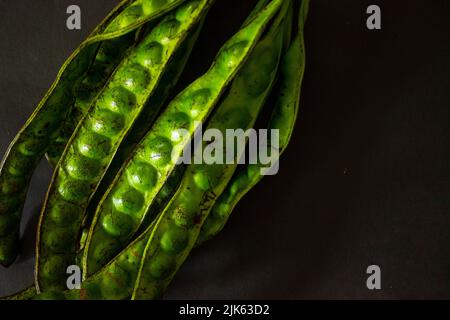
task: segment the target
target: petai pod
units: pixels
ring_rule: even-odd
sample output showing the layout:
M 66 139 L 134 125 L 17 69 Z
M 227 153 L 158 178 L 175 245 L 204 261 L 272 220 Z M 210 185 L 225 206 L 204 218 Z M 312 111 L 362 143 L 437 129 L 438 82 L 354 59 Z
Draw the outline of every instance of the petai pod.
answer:
M 277 148 L 281 154 L 286 148 L 290 141 L 297 118 L 299 106 L 301 87 L 305 69 L 305 55 L 304 32 L 304 26 L 307 16 L 309 4 L 309 0 L 303 0 L 299 17 L 299 30 L 288 51 L 282 59 L 281 70 L 281 87 L 268 127 L 270 129 L 279 129 L 279 142 Z M 217 234 L 222 230 L 236 205 L 242 197 L 264 177 L 261 173 L 261 166 L 256 164 L 254 165 L 249 165 L 235 174 L 223 194 L 220 196 L 207 219 L 199 235 L 198 244 L 203 243 Z
M 36 256 L 36 285 L 39 291 L 61 287 L 64 283 L 65 269 L 75 261 L 79 235 L 89 202 L 124 137 L 154 92 L 169 61 L 183 41 L 203 16 L 212 0 L 197 0 L 188 2 L 167 15 L 129 54 L 121 63 L 110 78 L 88 113 L 78 125 L 67 146 L 55 170 L 39 220 Z
M 33 285 L 15 294 L 8 296 L 0 298 L 0 300 L 30 300 L 34 298 L 37 294 L 35 286 Z
M 153 225 L 150 225 L 147 231 L 138 237 L 116 256 L 112 259 L 104 266 L 81 283 L 81 288 L 79 289 L 60 291 L 51 291 L 45 292 L 34 297 L 35 299 L 44 300 L 52 300 L 56 299 L 65 300 L 121 300 L 130 299 L 132 294 L 133 284 L 137 276 L 142 255 L 144 251 L 147 238 L 147 233 L 151 232 Z
M 157 219 L 147 243 L 141 263 L 133 292 L 132 299 L 155 299 L 161 296 L 195 244 L 199 232 L 204 220 L 208 215 L 217 197 L 225 188 L 236 168 L 238 160 L 245 155 L 245 149 L 246 139 L 238 140 L 237 147 L 231 151 L 228 147 L 230 141 L 226 141 L 227 147 L 220 137 L 226 137 L 235 140 L 236 136 L 228 134 L 230 129 L 246 131 L 252 128 L 271 91 L 277 72 L 282 49 L 283 33 L 282 29 L 287 6 L 285 5 L 269 31 L 256 47 L 247 62 L 233 82 L 228 94 L 212 117 L 208 124 L 211 135 L 203 138 L 203 154 L 211 156 L 201 164 L 192 164 L 188 166 L 180 187 L 167 206 Z M 267 8 L 279 5 L 284 1 L 272 1 Z
M 130 299 L 132 292 L 132 286 L 139 270 L 139 265 L 146 243 L 146 235 L 142 234 L 131 243 L 120 253 L 99 270 L 81 283 L 81 288 L 77 289 L 60 291 L 58 290 L 49 290 L 45 292 L 33 295 L 31 298 L 35 300 L 121 300 Z M 152 230 L 150 225 L 149 230 Z
M 153 221 L 149 221 L 144 230 L 123 250 L 103 267 L 94 274 L 83 281 L 79 290 L 52 291 L 47 291 L 38 295 L 34 285 L 13 295 L 2 298 L 0 300 L 26 300 L 37 299 L 41 300 L 54 299 L 85 300 L 97 299 L 120 300 L 131 298 L 133 284 L 137 276 L 140 261 L 148 238 L 151 233 Z M 164 208 L 173 195 L 179 184 L 184 171 L 184 166 L 178 166 L 161 190 L 151 209 L 156 214 Z
M 70 111 L 74 101 L 73 86 L 77 84 L 90 66 L 102 41 L 116 38 L 140 27 L 145 23 L 162 15 L 183 2 L 185 0 L 138 0 L 134 1 L 126 0 L 116 7 L 79 47 L 72 54 L 63 65 L 50 88 L 33 113 L 11 143 L 7 150 L 0 167 L 0 264 L 6 266 L 12 264 L 18 252 L 18 241 L 21 215 L 31 177 L 37 165 L 47 150 L 48 146 L 56 139 L 60 128 Z
M 137 276 L 141 259 L 148 239 L 153 229 L 153 221 L 150 221 L 145 230 L 141 233 L 117 255 L 93 274 L 84 280 L 81 284 L 81 288 L 77 290 L 53 291 L 48 291 L 36 296 L 36 291 L 30 291 L 25 298 L 29 298 L 45 300 L 50 299 L 84 300 L 121 300 L 130 299 L 132 293 L 133 285 Z M 172 196 L 174 191 L 178 186 L 184 170 L 184 166 L 178 166 L 173 173 L 158 195 L 155 205 L 150 209 L 159 212 L 164 208 Z M 22 299 L 23 293 L 10 297 L 16 299 Z
M 72 107 L 62 126 L 59 130 L 58 135 L 51 143 L 48 147 L 46 155 L 51 165 L 55 167 L 61 156 L 70 137 L 73 133 L 77 125 L 88 111 L 93 101 L 115 69 L 124 57 L 127 50 L 132 45 L 135 38 L 135 33 L 129 33 L 120 37 L 105 41 L 100 44 L 99 49 L 94 60 L 84 76 L 74 89 L 74 102 Z
M 165 104 L 168 97 L 177 83 L 185 67 L 199 34 L 204 21 L 202 21 L 195 32 L 189 35 L 187 39 L 181 45 L 168 65 L 166 70 L 163 75 L 159 84 L 155 90 L 154 94 L 142 111 L 134 123 L 121 144 L 96 193 L 96 199 L 90 205 L 94 211 L 103 194 L 106 192 L 123 163 L 127 160 L 135 147 L 143 138 L 152 126 L 156 118 Z
M 110 188 L 103 198 L 99 205 L 90 230 L 83 258 L 84 275 L 88 276 L 97 270 L 114 256 L 140 227 L 157 194 L 170 175 L 194 133 L 206 119 L 219 100 L 223 92 L 247 59 L 267 25 L 278 10 L 282 1 L 275 1 L 264 9 L 247 24 L 223 46 L 210 69 L 173 99 L 145 137 L 138 145 L 129 159 L 123 166 Z M 180 134 L 182 129 L 185 134 Z
M 137 144 L 142 139 L 153 124 L 155 119 L 166 102 L 167 98 L 177 83 L 185 67 L 203 25 L 204 18 L 195 31 L 188 35 L 188 37 L 180 46 L 169 63 L 166 70 L 162 76 L 160 83 L 155 90 L 154 94 L 142 111 L 127 134 L 116 153 L 113 160 L 89 204 L 87 211 L 87 215 L 83 224 L 83 235 L 81 238 L 80 249 L 83 250 L 85 245 L 89 228 L 97 206 L 104 194 L 108 189 L 122 165 L 128 158 Z M 178 179 L 178 173 L 174 173 L 172 180 Z M 158 203 L 162 199 L 158 199 Z

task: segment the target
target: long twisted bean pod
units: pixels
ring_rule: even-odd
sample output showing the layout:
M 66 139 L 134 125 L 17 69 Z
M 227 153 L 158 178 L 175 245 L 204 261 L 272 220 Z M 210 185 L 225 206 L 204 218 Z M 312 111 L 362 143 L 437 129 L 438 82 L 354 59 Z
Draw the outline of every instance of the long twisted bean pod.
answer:
M 279 129 L 279 142 L 280 156 L 284 151 L 289 143 L 296 123 L 300 100 L 301 86 L 305 69 L 305 61 L 304 26 L 307 16 L 309 5 L 309 0 L 303 0 L 300 11 L 299 26 L 299 30 L 294 40 L 282 61 L 282 68 L 281 91 L 276 102 L 268 127 L 270 129 Z M 234 208 L 241 198 L 264 177 L 261 173 L 261 166 L 257 164 L 253 165 L 249 165 L 241 171 L 237 172 L 222 195 L 220 196 L 201 230 L 197 244 L 203 243 L 217 234 L 222 230 L 229 218 Z
M 223 164 L 193 164 L 188 166 L 187 171 L 177 192 L 168 205 L 158 218 L 154 226 L 144 252 L 133 292 L 132 299 L 154 299 L 160 297 L 184 261 L 194 245 L 201 227 L 217 197 L 224 189 L 231 178 L 237 166 L 237 161 L 244 154 L 243 149 L 238 146 L 235 151 L 234 161 Z M 247 130 L 252 128 L 270 92 L 276 77 L 282 46 L 283 35 L 282 26 L 289 1 L 285 1 L 283 8 L 270 30 L 254 50 L 251 57 L 231 86 L 230 91 L 220 107 L 213 115 L 208 125 L 208 129 L 214 129 L 222 133 L 224 137 L 228 129 L 238 129 Z M 273 1 L 267 7 L 279 5 L 284 1 Z M 222 152 L 222 157 L 226 154 L 224 146 L 218 146 Z
M 116 7 L 67 60 L 63 65 L 52 85 L 33 113 L 11 143 L 1 163 L 0 176 L 0 264 L 7 266 L 13 263 L 18 252 L 17 246 L 19 235 L 20 219 L 30 180 L 36 166 L 47 150 L 48 145 L 53 142 L 58 135 L 58 131 L 69 113 L 74 100 L 72 89 L 89 67 L 101 42 L 107 40 L 116 38 L 140 27 L 145 23 L 162 15 L 183 2 L 183 0 L 126 0 Z
M 36 285 L 39 291 L 62 286 L 66 268 L 75 262 L 79 234 L 89 201 L 97 188 L 121 142 L 157 87 L 169 61 L 188 34 L 199 22 L 212 2 L 211 0 L 198 0 L 187 2 L 165 17 L 128 56 L 115 71 L 89 112 L 78 125 L 67 146 L 55 170 L 49 190 L 39 219 L 36 256 Z
M 201 122 L 205 121 L 225 90 L 247 59 L 266 26 L 279 9 L 282 1 L 274 1 L 226 43 L 219 53 L 212 66 L 207 73 L 195 81 L 172 101 L 144 139 L 140 143 L 127 163 L 125 163 L 112 185 L 100 203 L 90 231 L 83 259 L 83 266 L 86 277 L 93 273 L 120 250 L 123 246 L 140 226 L 155 197 L 176 165 L 176 161 L 180 156 Z M 179 129 L 185 129 L 190 133 L 186 135 L 179 135 Z

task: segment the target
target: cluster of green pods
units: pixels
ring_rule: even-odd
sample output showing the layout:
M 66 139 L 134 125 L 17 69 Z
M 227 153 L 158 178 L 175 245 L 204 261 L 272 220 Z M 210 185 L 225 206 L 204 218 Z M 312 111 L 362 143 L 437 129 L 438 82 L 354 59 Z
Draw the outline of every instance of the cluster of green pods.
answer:
M 57 137 L 48 148 L 47 153 L 47 157 L 51 165 L 55 167 L 64 150 L 66 145 L 77 125 L 88 111 L 91 105 L 93 100 L 101 90 L 112 73 L 123 58 L 125 53 L 134 41 L 134 33 L 129 33 L 116 39 L 107 40 L 100 45 L 94 60 L 83 78 L 79 82 L 77 86 L 74 90 L 74 100 L 73 105 L 61 128 Z
M 245 153 L 247 140 L 240 142 L 231 162 L 180 165 L 179 162 L 199 128 L 206 122 L 206 128 L 222 134 L 231 129 L 245 131 L 254 127 L 264 110 L 271 107 L 272 113 L 267 128 L 279 130 L 279 148 L 282 153 L 291 139 L 297 116 L 305 64 L 304 27 L 310 1 L 280 0 L 259 0 L 254 9 L 238 31 L 224 44 L 207 71 L 167 102 L 187 63 L 208 12 L 215 0 L 128 0 L 121 3 L 94 31 L 66 62 L 52 87 L 12 144 L 2 163 L 0 179 L 0 262 L 6 266 L 13 262 L 17 253 L 18 225 L 31 174 L 44 153 L 55 169 L 39 219 L 36 254 L 35 285 L 7 299 L 159 299 L 194 247 L 206 241 L 222 230 L 238 201 L 263 177 L 259 164 L 238 165 L 238 161 Z M 67 266 L 78 265 L 82 271 L 82 283 L 78 289 L 66 289 Z M 300 10 L 298 26 L 292 26 L 297 6 Z M 203 149 L 210 147 L 212 142 L 202 141 Z M 293 28 L 297 34 L 291 39 Z
M 306 21 L 309 5 L 309 1 L 304 1 L 301 10 L 297 35 L 290 45 L 282 60 L 281 69 L 280 92 L 268 124 L 268 129 L 279 129 L 279 137 L 278 147 L 281 155 L 285 150 L 289 143 L 298 117 L 298 113 L 300 102 L 301 87 L 305 70 L 306 60 L 304 37 L 304 25 Z M 215 236 L 222 230 L 230 216 L 234 208 L 243 196 L 247 193 L 265 176 L 261 174 L 261 165 L 257 164 L 250 164 L 235 174 L 226 189 L 220 196 L 203 226 L 199 237 L 197 241 L 200 244 Z M 269 148 L 270 150 L 270 141 L 268 141 Z
M 50 146 L 58 138 L 60 130 L 71 111 L 75 100 L 75 94 L 73 90 L 82 80 L 92 64 L 101 44 L 106 41 L 117 38 L 141 27 L 145 24 L 160 17 L 183 2 L 183 0 L 138 0 L 134 1 L 128 0 L 118 5 L 95 29 L 88 38 L 74 51 L 61 68 L 54 82 L 24 126 L 12 141 L 2 161 L 0 171 L 0 264 L 6 266 L 13 263 L 18 253 L 18 243 L 21 214 L 26 197 L 29 183 L 35 168 Z M 135 12 L 134 16 L 130 12 Z
M 261 15 L 237 34 L 225 44 L 223 49 L 219 54 L 210 70 L 178 95 L 167 107 L 163 113 L 157 120 L 150 131 L 138 145 L 133 153 L 120 171 L 115 180 L 99 204 L 88 238 L 83 263 L 87 276 L 93 272 L 106 261 L 113 257 L 138 229 L 155 197 L 176 165 L 176 161 L 191 139 L 199 124 L 205 121 L 233 77 L 246 60 L 276 9 L 272 9 L 269 14 Z M 189 131 L 190 135 L 180 136 L 178 133 L 181 128 Z
M 55 169 L 52 181 L 40 217 L 38 229 L 36 267 L 37 286 L 45 288 L 61 287 L 65 285 L 66 266 L 74 264 L 77 251 L 78 237 L 88 204 L 126 134 L 153 94 L 171 58 L 182 42 L 198 23 L 212 1 L 206 0 L 188 1 L 168 15 L 135 47 L 116 69 L 86 115 L 78 125 L 71 137 Z M 128 193 L 122 193 L 117 201 L 127 203 Z M 124 205 L 121 210 L 127 210 Z

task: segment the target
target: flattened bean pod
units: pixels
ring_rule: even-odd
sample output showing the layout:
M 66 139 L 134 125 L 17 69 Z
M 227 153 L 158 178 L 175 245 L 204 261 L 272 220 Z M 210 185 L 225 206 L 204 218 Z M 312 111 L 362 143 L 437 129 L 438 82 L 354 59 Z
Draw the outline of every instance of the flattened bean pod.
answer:
M 303 0 L 301 7 L 299 27 L 299 31 L 285 56 L 282 61 L 282 68 L 281 91 L 276 102 L 268 127 L 270 129 L 279 129 L 279 150 L 281 155 L 289 144 L 296 121 L 299 107 L 301 88 L 305 67 L 305 61 L 304 26 L 307 16 L 309 5 L 309 0 Z M 203 243 L 217 234 L 222 230 L 236 205 L 244 195 L 264 177 L 261 173 L 261 166 L 257 164 L 253 165 L 249 165 L 242 170 L 237 172 L 222 195 L 220 196 L 202 228 L 197 244 Z
M 160 297 L 191 250 L 195 243 L 203 221 L 208 215 L 217 197 L 225 188 L 232 176 L 237 166 L 237 162 L 244 153 L 245 149 L 238 146 L 235 151 L 234 160 L 225 164 L 192 164 L 188 166 L 180 187 L 177 192 L 163 212 L 158 218 L 154 226 L 144 252 L 133 292 L 132 299 L 155 299 Z M 247 63 L 233 83 L 227 96 L 221 105 L 213 115 L 208 125 L 208 129 L 213 129 L 225 136 L 228 129 L 240 129 L 245 131 L 252 128 L 271 90 L 276 77 L 282 46 L 283 35 L 281 23 L 285 17 L 287 5 L 290 1 L 286 1 L 281 12 L 266 36 L 256 47 Z M 218 145 L 215 152 L 228 159 L 225 145 Z M 273 0 L 267 8 L 279 5 L 284 2 Z
M 0 264 L 6 266 L 12 264 L 18 252 L 18 241 L 21 215 L 31 177 L 37 165 L 47 150 L 49 144 L 53 142 L 58 135 L 58 131 L 69 113 L 74 101 L 72 89 L 80 80 L 90 65 L 101 42 L 107 40 L 116 38 L 140 27 L 145 23 L 162 15 L 183 2 L 185 0 L 126 0 L 116 7 L 68 59 L 61 68 L 54 82 L 33 113 L 11 143 L 1 163 L 0 170 Z
M 124 165 L 98 207 L 89 235 L 83 259 L 83 268 L 87 277 L 97 270 L 123 247 L 129 239 L 140 227 L 155 197 L 174 168 L 183 151 L 201 122 L 205 121 L 225 90 L 247 59 L 267 25 L 278 11 L 282 1 L 277 0 L 270 4 L 226 43 L 219 53 L 209 71 L 190 85 L 173 100 L 135 150 L 128 162 Z M 185 129 L 189 133 L 180 135 L 180 129 Z
M 49 190 L 39 219 L 36 256 L 36 284 L 39 291 L 63 287 L 64 280 L 66 267 L 74 263 L 78 248 L 78 240 L 88 204 L 112 160 L 121 142 L 157 87 L 169 61 L 185 38 L 199 22 L 211 4 L 213 0 L 197 0 L 187 2 L 165 17 L 128 56 L 115 71 L 89 112 L 83 119 L 72 136 L 55 170 Z

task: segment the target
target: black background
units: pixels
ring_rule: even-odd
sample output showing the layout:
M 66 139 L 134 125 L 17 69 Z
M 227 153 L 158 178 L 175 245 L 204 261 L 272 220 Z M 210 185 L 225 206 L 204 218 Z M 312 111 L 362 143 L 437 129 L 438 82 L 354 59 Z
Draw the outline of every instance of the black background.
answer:
M 450 26 L 449 22 L 450 2 L 446 0 L 371 1 L 359 0 L 312 0 L 306 34 L 308 60 L 302 95 L 301 114 L 290 146 L 282 159 L 279 175 L 265 179 L 238 206 L 225 230 L 211 242 L 194 251 L 169 288 L 166 298 L 204 299 L 393 298 L 450 298 L 450 80 Z M 11 140 L 47 90 L 64 60 L 117 2 L 112 0 L 14 0 L 0 0 L 0 152 L 4 152 Z M 255 1 L 233 0 L 218 0 L 210 15 L 185 76 L 186 82 L 203 72 L 224 40 L 235 32 Z M 9 269 L 0 269 L 0 295 L 13 292 L 32 283 L 34 230 L 38 211 L 52 173 L 44 160 L 34 178 L 25 210 L 23 256 Z M 65 28 L 66 9 L 69 4 L 79 4 L 82 10 L 82 31 L 70 31 Z M 371 291 L 366 288 L 366 267 L 373 264 L 380 265 L 382 272 L 382 290 Z M 382 30 L 371 31 L 366 28 L 366 8 L 373 3 L 382 8 Z

